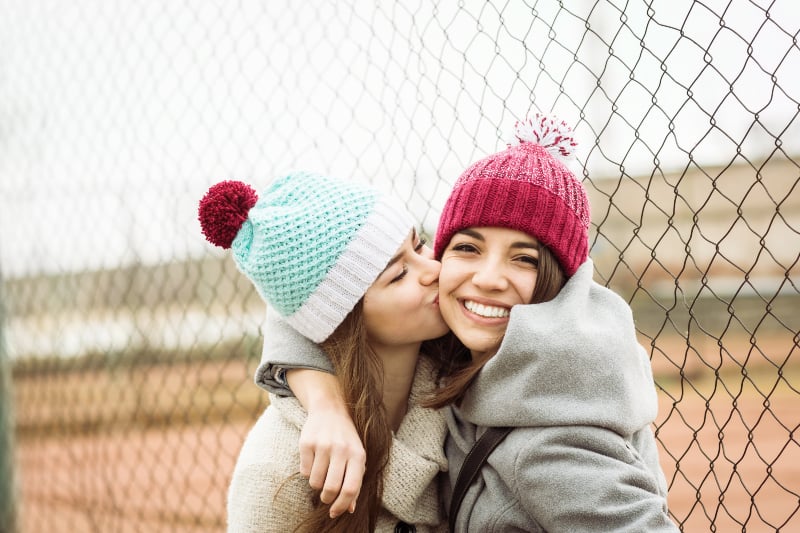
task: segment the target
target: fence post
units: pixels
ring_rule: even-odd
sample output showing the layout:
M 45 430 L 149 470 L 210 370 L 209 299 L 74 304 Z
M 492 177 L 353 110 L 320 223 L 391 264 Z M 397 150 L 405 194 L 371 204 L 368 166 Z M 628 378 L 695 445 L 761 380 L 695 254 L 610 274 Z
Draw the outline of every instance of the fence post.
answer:
M 2 272 L 0 272 L 0 532 L 7 533 L 14 533 L 17 527 L 16 494 L 13 447 L 14 431 L 12 410 L 11 379 L 11 367 L 6 349 L 5 328 L 7 319 L 2 280 Z

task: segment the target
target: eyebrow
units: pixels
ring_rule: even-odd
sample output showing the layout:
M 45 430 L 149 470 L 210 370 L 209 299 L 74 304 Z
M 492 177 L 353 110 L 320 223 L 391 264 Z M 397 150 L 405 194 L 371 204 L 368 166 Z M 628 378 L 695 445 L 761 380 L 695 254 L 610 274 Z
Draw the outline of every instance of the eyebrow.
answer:
M 391 258 L 381 273 L 382 274 L 392 266 L 392 265 L 396 263 L 403 257 L 405 253 L 404 251 L 400 251 L 400 252 Z M 410 235 L 413 241 L 416 237 L 416 228 L 412 228 Z
M 535 239 L 531 241 L 518 241 L 511 244 L 509 248 L 516 249 L 530 249 L 539 250 L 539 242 Z M 486 241 L 485 237 L 479 232 L 468 228 L 456 232 L 456 234 L 463 234 L 473 238 L 482 242 Z

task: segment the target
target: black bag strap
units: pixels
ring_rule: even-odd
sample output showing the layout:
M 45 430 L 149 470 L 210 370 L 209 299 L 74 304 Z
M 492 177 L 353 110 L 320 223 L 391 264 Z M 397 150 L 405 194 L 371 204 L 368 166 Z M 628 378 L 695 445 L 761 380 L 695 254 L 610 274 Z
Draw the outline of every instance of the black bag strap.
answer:
M 486 430 L 470 450 L 466 457 L 458 474 L 452 495 L 449 513 L 449 528 L 451 532 L 455 532 L 455 521 L 463 498 L 467 490 L 474 480 L 483 464 L 496 447 L 513 428 L 509 427 L 493 427 Z

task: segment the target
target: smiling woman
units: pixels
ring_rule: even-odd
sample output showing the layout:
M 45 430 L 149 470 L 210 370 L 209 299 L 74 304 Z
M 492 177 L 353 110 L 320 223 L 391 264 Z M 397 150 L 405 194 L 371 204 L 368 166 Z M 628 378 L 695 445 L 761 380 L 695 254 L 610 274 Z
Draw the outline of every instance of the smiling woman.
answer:
M 442 262 L 448 265 L 440 279 L 440 306 L 442 315 L 453 330 L 459 332 L 459 340 L 473 352 L 475 358 L 496 346 L 504 334 L 511 308 L 515 305 L 528 303 L 536 285 L 539 261 L 538 242 L 523 232 L 490 227 L 467 228 L 456 233 L 442 255 Z
M 666 488 L 650 426 L 657 413 L 657 402 L 648 358 L 637 342 L 630 310 L 621 298 L 592 281 L 593 264 L 588 257 L 589 201 L 581 183 L 562 161 L 576 146 L 568 125 L 541 115 L 516 125 L 517 144 L 474 163 L 458 178 L 442 212 L 434 248 L 443 265 L 440 275 L 440 305 L 443 317 L 463 347 L 454 354 L 456 362 L 429 406 L 449 406 L 447 452 L 452 500 L 449 510 L 452 531 L 620 531 L 676 531 L 667 513 Z M 482 464 L 469 461 L 488 435 L 503 435 Z

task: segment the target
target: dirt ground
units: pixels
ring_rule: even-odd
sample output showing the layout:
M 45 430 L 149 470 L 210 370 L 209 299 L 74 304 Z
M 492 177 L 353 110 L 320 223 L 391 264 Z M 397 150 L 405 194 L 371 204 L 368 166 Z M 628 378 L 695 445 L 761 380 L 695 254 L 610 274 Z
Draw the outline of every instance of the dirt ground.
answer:
M 238 450 L 264 396 L 250 383 L 251 370 L 227 363 L 206 369 L 170 366 L 166 372 L 150 368 L 145 376 L 129 375 L 124 380 L 139 391 L 134 396 L 122 389 L 112 395 L 109 378 L 83 374 L 34 385 L 22 381 L 15 395 L 18 422 L 39 422 L 18 433 L 16 451 L 21 532 L 196 532 L 223 531 L 226 489 Z M 751 532 L 800 531 L 800 446 L 797 439 L 799 394 L 789 383 L 799 383 L 796 375 L 790 380 L 765 370 L 760 378 L 733 373 L 719 378 L 696 376 L 689 381 L 667 380 L 660 392 L 660 411 L 656 425 L 664 470 L 670 487 L 669 501 L 671 512 L 683 531 Z M 85 404 L 89 400 L 93 416 L 76 425 L 56 422 L 72 409 L 70 402 Z M 153 405 L 172 406 L 170 412 L 131 423 L 124 406 L 135 412 L 154 412 Z M 184 405 L 207 405 L 203 415 L 186 415 Z M 104 424 L 104 412 L 112 407 L 113 423 Z M 44 394 L 56 387 L 62 395 Z

